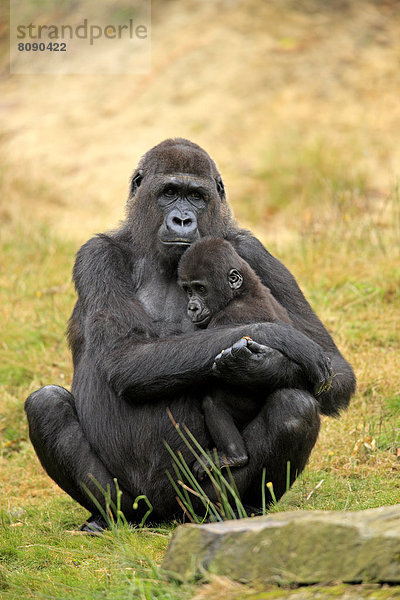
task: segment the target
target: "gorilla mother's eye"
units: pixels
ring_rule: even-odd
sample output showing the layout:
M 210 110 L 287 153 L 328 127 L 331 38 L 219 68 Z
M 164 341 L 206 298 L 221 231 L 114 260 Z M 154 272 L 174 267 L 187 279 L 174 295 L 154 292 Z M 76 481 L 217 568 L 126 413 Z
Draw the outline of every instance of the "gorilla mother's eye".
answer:
M 197 200 L 203 199 L 202 198 L 202 194 L 200 192 L 196 191 L 191 191 L 189 195 L 190 199 Z
M 177 192 L 176 193 L 176 189 L 172 186 L 168 186 L 163 192 L 165 196 L 171 197 L 175 197 Z

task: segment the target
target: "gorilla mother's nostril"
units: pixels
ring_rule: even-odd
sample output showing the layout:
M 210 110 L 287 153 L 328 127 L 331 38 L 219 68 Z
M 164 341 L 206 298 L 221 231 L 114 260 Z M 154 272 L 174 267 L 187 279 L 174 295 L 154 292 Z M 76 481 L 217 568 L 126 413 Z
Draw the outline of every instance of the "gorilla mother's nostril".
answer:
M 191 218 L 183 218 L 176 216 L 174 216 L 172 220 L 173 223 L 179 227 L 187 227 L 191 225 L 193 221 L 192 220 Z

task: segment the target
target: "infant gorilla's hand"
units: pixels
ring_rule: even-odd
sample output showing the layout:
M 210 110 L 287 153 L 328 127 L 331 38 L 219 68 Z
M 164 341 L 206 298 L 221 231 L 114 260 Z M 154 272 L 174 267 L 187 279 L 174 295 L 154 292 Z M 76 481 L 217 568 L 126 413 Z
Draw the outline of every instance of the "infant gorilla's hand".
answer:
M 281 352 L 267 346 L 259 344 L 246 335 L 230 347 L 222 351 L 216 357 L 212 369 L 213 373 L 217 376 L 231 383 L 252 384 L 261 380 L 267 381 L 279 369 L 281 362 L 287 360 Z

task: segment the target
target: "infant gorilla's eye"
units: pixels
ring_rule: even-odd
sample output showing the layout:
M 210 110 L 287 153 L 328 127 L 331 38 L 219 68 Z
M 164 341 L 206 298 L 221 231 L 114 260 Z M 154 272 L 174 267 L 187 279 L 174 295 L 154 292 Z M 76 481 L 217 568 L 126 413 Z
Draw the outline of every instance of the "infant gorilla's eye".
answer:
M 182 287 L 183 290 L 187 295 L 189 298 L 192 294 L 192 291 L 190 287 L 186 284 L 183 284 Z
M 206 289 L 205 286 L 199 286 L 198 288 L 198 292 L 203 295 L 206 293 Z

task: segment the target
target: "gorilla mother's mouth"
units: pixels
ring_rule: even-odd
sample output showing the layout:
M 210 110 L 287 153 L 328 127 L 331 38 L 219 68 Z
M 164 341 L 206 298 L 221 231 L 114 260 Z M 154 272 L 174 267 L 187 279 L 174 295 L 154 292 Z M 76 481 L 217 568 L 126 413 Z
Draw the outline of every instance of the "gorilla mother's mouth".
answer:
M 166 241 L 160 240 L 162 244 L 167 245 L 174 245 L 189 246 L 193 243 L 192 242 L 187 240 L 182 239 L 179 239 L 175 240 L 170 240 Z
M 178 247 L 187 248 L 192 245 L 193 242 L 191 242 L 188 240 L 164 240 L 160 239 L 160 243 L 161 242 L 163 246 L 173 246 Z

